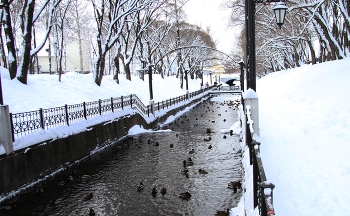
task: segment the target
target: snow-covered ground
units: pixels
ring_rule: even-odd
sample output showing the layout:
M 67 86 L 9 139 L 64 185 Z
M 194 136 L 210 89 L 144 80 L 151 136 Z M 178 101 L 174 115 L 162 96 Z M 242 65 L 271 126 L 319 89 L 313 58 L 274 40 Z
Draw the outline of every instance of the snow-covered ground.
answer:
M 290 216 L 331 215 L 344 216 L 348 215 L 349 209 L 346 204 L 350 197 L 350 161 L 348 157 L 350 150 L 350 77 L 349 69 L 350 59 L 346 59 L 314 65 L 305 65 L 299 68 L 273 73 L 257 81 L 257 92 L 259 99 L 259 110 L 261 153 L 267 179 L 276 185 L 274 192 L 274 204 L 276 215 Z M 148 80 L 142 81 L 134 76 L 132 83 L 121 76 L 121 81 L 119 85 L 112 81 L 111 76 L 104 77 L 100 88 L 94 84 L 91 74 L 83 75 L 72 72 L 63 75 L 60 83 L 56 75 L 28 75 L 28 85 L 22 85 L 16 80 L 10 80 L 7 72 L 2 69 L 1 73 L 4 99 L 4 103 L 9 106 L 11 112 L 15 113 L 84 102 L 94 101 L 124 95 L 135 94 L 147 105 L 149 100 Z M 154 101 L 159 101 L 185 94 L 186 90 L 179 88 L 179 81 L 173 77 L 166 77 L 162 80 L 158 75 L 154 75 L 153 80 Z M 257 210 L 250 209 L 250 200 L 246 200 L 244 205 L 242 201 L 238 208 L 232 209 L 231 215 L 244 215 L 244 206 L 246 206 L 246 213 L 250 216 L 257 216 Z M 200 88 L 200 80 L 189 80 L 189 91 L 193 92 Z M 65 128 L 57 128 L 53 131 L 59 136 L 68 133 Z M 246 165 L 247 177 L 251 174 L 250 166 Z M 210 77 L 205 77 L 205 83 Z M 0 152 L 4 148 L 0 146 Z

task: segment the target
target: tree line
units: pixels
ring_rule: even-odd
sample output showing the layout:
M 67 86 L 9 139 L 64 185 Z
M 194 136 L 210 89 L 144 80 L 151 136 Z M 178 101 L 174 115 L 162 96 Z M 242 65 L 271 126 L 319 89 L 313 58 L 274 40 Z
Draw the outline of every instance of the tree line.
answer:
M 209 30 L 205 31 L 199 26 L 186 23 L 183 7 L 188 0 L 46 0 L 1 0 L 0 6 L 1 28 L 0 49 L 1 59 L 4 67 L 8 68 L 11 80 L 17 78 L 22 84 L 27 84 L 28 74 L 32 74 L 39 70 L 38 59 L 38 52 L 48 46 L 46 50 L 50 58 L 53 51 L 57 57 L 57 71 L 60 82 L 63 71 L 62 62 L 64 54 L 65 44 L 73 40 L 78 41 L 80 70 L 83 71 L 83 58 L 84 52 L 82 42 L 87 41 L 91 44 L 92 52 L 89 56 L 94 59 L 92 70 L 95 83 L 101 85 L 103 78 L 108 72 L 107 68 L 113 67 L 113 78 L 119 84 L 119 75 L 123 72 L 127 79 L 131 80 L 131 64 L 134 59 L 142 63 L 142 79 L 145 73 L 158 73 L 162 76 L 168 75 L 174 60 L 176 59 L 177 69 L 176 76 L 181 78 L 180 84 L 182 88 L 182 80 L 189 75 L 192 79 L 201 75 L 201 70 L 205 61 L 212 59 L 211 51 L 197 48 L 183 50 L 164 56 L 170 51 L 182 46 L 191 46 L 195 47 L 205 46 L 215 48 L 215 44 L 211 38 Z M 112 63 L 106 61 L 112 58 Z M 49 57 L 49 63 L 51 68 L 51 61 Z
M 284 23 L 281 28 L 277 27 L 272 9 L 275 3 L 255 3 L 256 9 L 255 15 L 256 19 L 256 64 L 258 77 L 268 73 L 291 68 L 299 67 L 303 64 L 314 64 L 333 60 L 342 59 L 349 56 L 349 47 L 350 19 L 349 15 L 350 7 L 350 2 L 347 0 L 287 0 L 286 3 L 288 9 Z M 244 0 L 228 0 L 225 5 L 230 8 L 232 13 L 231 20 L 231 25 L 239 25 L 243 27 L 239 39 L 242 55 L 245 55 L 245 51 L 246 43 L 244 25 Z

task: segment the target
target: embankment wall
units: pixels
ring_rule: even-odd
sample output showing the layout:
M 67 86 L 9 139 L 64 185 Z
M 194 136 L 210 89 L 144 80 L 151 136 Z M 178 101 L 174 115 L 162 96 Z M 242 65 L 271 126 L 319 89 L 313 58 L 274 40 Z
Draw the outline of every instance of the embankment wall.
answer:
M 192 101 L 187 104 L 172 110 L 150 123 L 147 123 L 141 115 L 137 114 L 123 117 L 116 120 L 103 123 L 89 127 L 86 131 L 63 138 L 54 140 L 49 140 L 45 142 L 34 145 L 29 148 L 18 150 L 14 154 L 4 155 L 0 158 L 0 194 L 6 193 L 18 189 L 24 185 L 37 180 L 46 175 L 52 173 L 68 164 L 89 156 L 91 151 L 103 146 L 113 144 L 118 140 L 126 136 L 130 128 L 136 125 L 141 125 L 146 129 L 151 129 L 156 127 L 158 123 L 164 122 L 169 116 L 174 115 L 180 111 L 193 104 L 199 102 L 203 98 L 199 98 Z

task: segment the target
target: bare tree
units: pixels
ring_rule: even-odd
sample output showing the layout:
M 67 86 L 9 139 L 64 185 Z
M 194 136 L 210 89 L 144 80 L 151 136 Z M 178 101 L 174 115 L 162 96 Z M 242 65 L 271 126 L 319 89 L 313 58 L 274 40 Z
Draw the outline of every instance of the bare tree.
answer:
M 64 31 L 65 19 L 66 13 L 72 0 L 68 0 L 64 2 L 64 5 L 57 7 L 55 15 L 56 22 L 55 25 L 56 41 L 55 45 L 56 59 L 56 66 L 58 74 L 59 80 L 61 83 L 61 76 L 63 72 L 62 66 L 62 62 L 64 45 Z
M 59 4 L 61 0 L 49 0 L 43 1 L 41 5 L 37 7 L 35 0 L 30 1 L 26 0 L 22 2 L 21 12 L 18 16 L 21 18 L 20 22 L 21 33 L 22 39 L 19 48 L 21 52 L 21 58 L 18 68 L 17 65 L 15 39 L 13 35 L 13 28 L 14 24 L 11 18 L 10 13 L 10 8 L 11 4 L 16 1 L 10 2 L 6 0 L 3 1 L 5 10 L 5 17 L 2 22 L 6 24 L 5 30 L 5 34 L 7 41 L 8 57 L 9 66 L 9 70 L 11 78 L 17 76 L 18 80 L 24 84 L 27 84 L 27 76 L 28 72 L 33 56 L 37 54 L 43 47 L 51 30 L 52 25 L 48 25 L 45 34 L 43 41 L 36 46 L 32 48 L 32 36 L 34 25 L 46 7 L 50 7 L 50 14 L 53 14 L 55 7 Z M 52 15 L 49 18 L 49 23 L 52 23 Z
M 76 1 L 72 1 L 66 15 L 67 24 L 67 33 L 66 37 L 68 37 L 70 41 L 78 41 L 79 57 L 79 67 L 81 72 L 86 71 L 88 66 L 89 65 L 84 65 L 84 56 L 88 50 L 84 50 L 83 41 L 91 41 L 92 33 L 97 30 L 94 28 L 93 21 L 94 21 L 91 15 L 93 12 L 89 5 L 89 1 L 84 0 L 84 1 L 80 0 L 80 1 L 74 0 Z
M 124 0 L 111 1 L 103 0 L 98 3 L 95 0 L 91 0 L 94 10 L 95 18 L 97 26 L 97 49 L 94 76 L 95 82 L 97 85 L 101 85 L 102 80 L 104 73 L 106 61 L 106 54 L 116 43 L 119 40 L 123 30 L 127 22 L 127 17 L 128 17 L 137 12 L 144 9 L 144 8 L 157 1 L 155 0 L 128 0 L 130 1 Z

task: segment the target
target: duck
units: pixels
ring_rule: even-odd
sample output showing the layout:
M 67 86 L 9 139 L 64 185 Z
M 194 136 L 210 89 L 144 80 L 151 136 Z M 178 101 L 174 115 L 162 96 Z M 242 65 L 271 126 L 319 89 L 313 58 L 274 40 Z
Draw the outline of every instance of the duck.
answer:
M 185 175 L 185 174 L 189 173 L 189 170 L 187 169 L 183 169 L 185 170 L 181 170 L 181 173 Z
M 58 180 L 58 186 L 62 186 L 61 187 L 65 186 L 65 182 L 59 179 Z
M 152 193 L 153 197 L 154 195 L 155 197 L 158 192 L 157 188 L 155 187 L 157 186 L 154 186 L 151 193 Z
M 207 128 L 206 131 L 206 133 L 211 133 L 211 129 L 209 128 Z M 210 121 L 210 120 L 209 119 L 209 121 Z
M 56 200 L 55 199 L 51 199 L 49 203 L 51 206 L 55 206 L 56 202 Z
M 73 181 L 74 180 L 72 176 L 70 176 L 72 175 L 68 176 L 66 181 L 68 182 L 66 183 L 69 183 Z
M 226 119 L 223 119 L 224 122 L 226 122 Z
M 206 170 L 200 169 L 198 170 L 199 174 L 208 174 L 208 172 Z
M 89 210 L 89 216 L 95 216 L 95 213 L 93 209 L 91 207 Z
M 189 152 L 189 154 L 194 154 L 194 149 L 191 149 Z
M 78 173 L 77 172 L 75 169 L 74 169 L 72 169 L 70 174 L 73 176 Z
M 230 211 L 228 208 L 227 211 L 224 211 L 216 210 L 216 212 L 215 216 L 229 216 L 230 212 Z
M 91 200 L 93 198 L 93 194 L 91 193 L 87 195 L 82 199 L 85 201 Z
M 212 145 L 210 145 L 209 144 L 208 149 L 212 149 Z
M 157 142 L 156 141 L 154 145 L 156 146 L 159 146 L 159 143 Z
M 209 138 L 205 138 L 202 140 L 206 141 L 210 141 L 211 139 L 211 137 L 207 137 Z
M 42 188 L 37 188 L 35 192 L 37 194 L 42 194 L 44 192 Z
M 233 134 L 233 130 L 230 130 L 230 136 L 234 135 Z
M 148 139 L 147 143 L 150 144 L 151 143 L 151 139 Z
M 179 136 L 177 132 L 176 135 L 177 138 Z
M 170 144 L 170 148 L 173 148 L 175 146 L 172 144 Z
M 1 210 L 10 211 L 17 207 L 15 204 L 10 204 L 12 205 L 8 205 L 0 206 L 0 213 L 1 211 Z
M 141 181 L 138 187 L 137 191 L 140 191 L 144 189 L 144 185 L 143 185 L 142 181 Z
M 223 137 L 225 140 L 227 138 L 225 134 Z
M 228 188 L 233 189 L 237 188 L 241 188 L 241 182 L 239 181 L 230 181 L 232 182 L 228 183 Z
M 186 160 L 183 160 L 183 165 L 185 168 L 187 164 Z
M 186 165 L 189 166 L 193 165 L 193 162 L 191 158 L 189 157 L 186 162 Z
M 181 193 L 180 194 L 179 198 L 184 199 L 190 199 L 191 197 L 191 193 L 189 191 L 185 191 L 187 192 Z
M 165 187 L 161 189 L 160 192 L 162 195 L 163 197 L 165 195 L 167 191 Z

